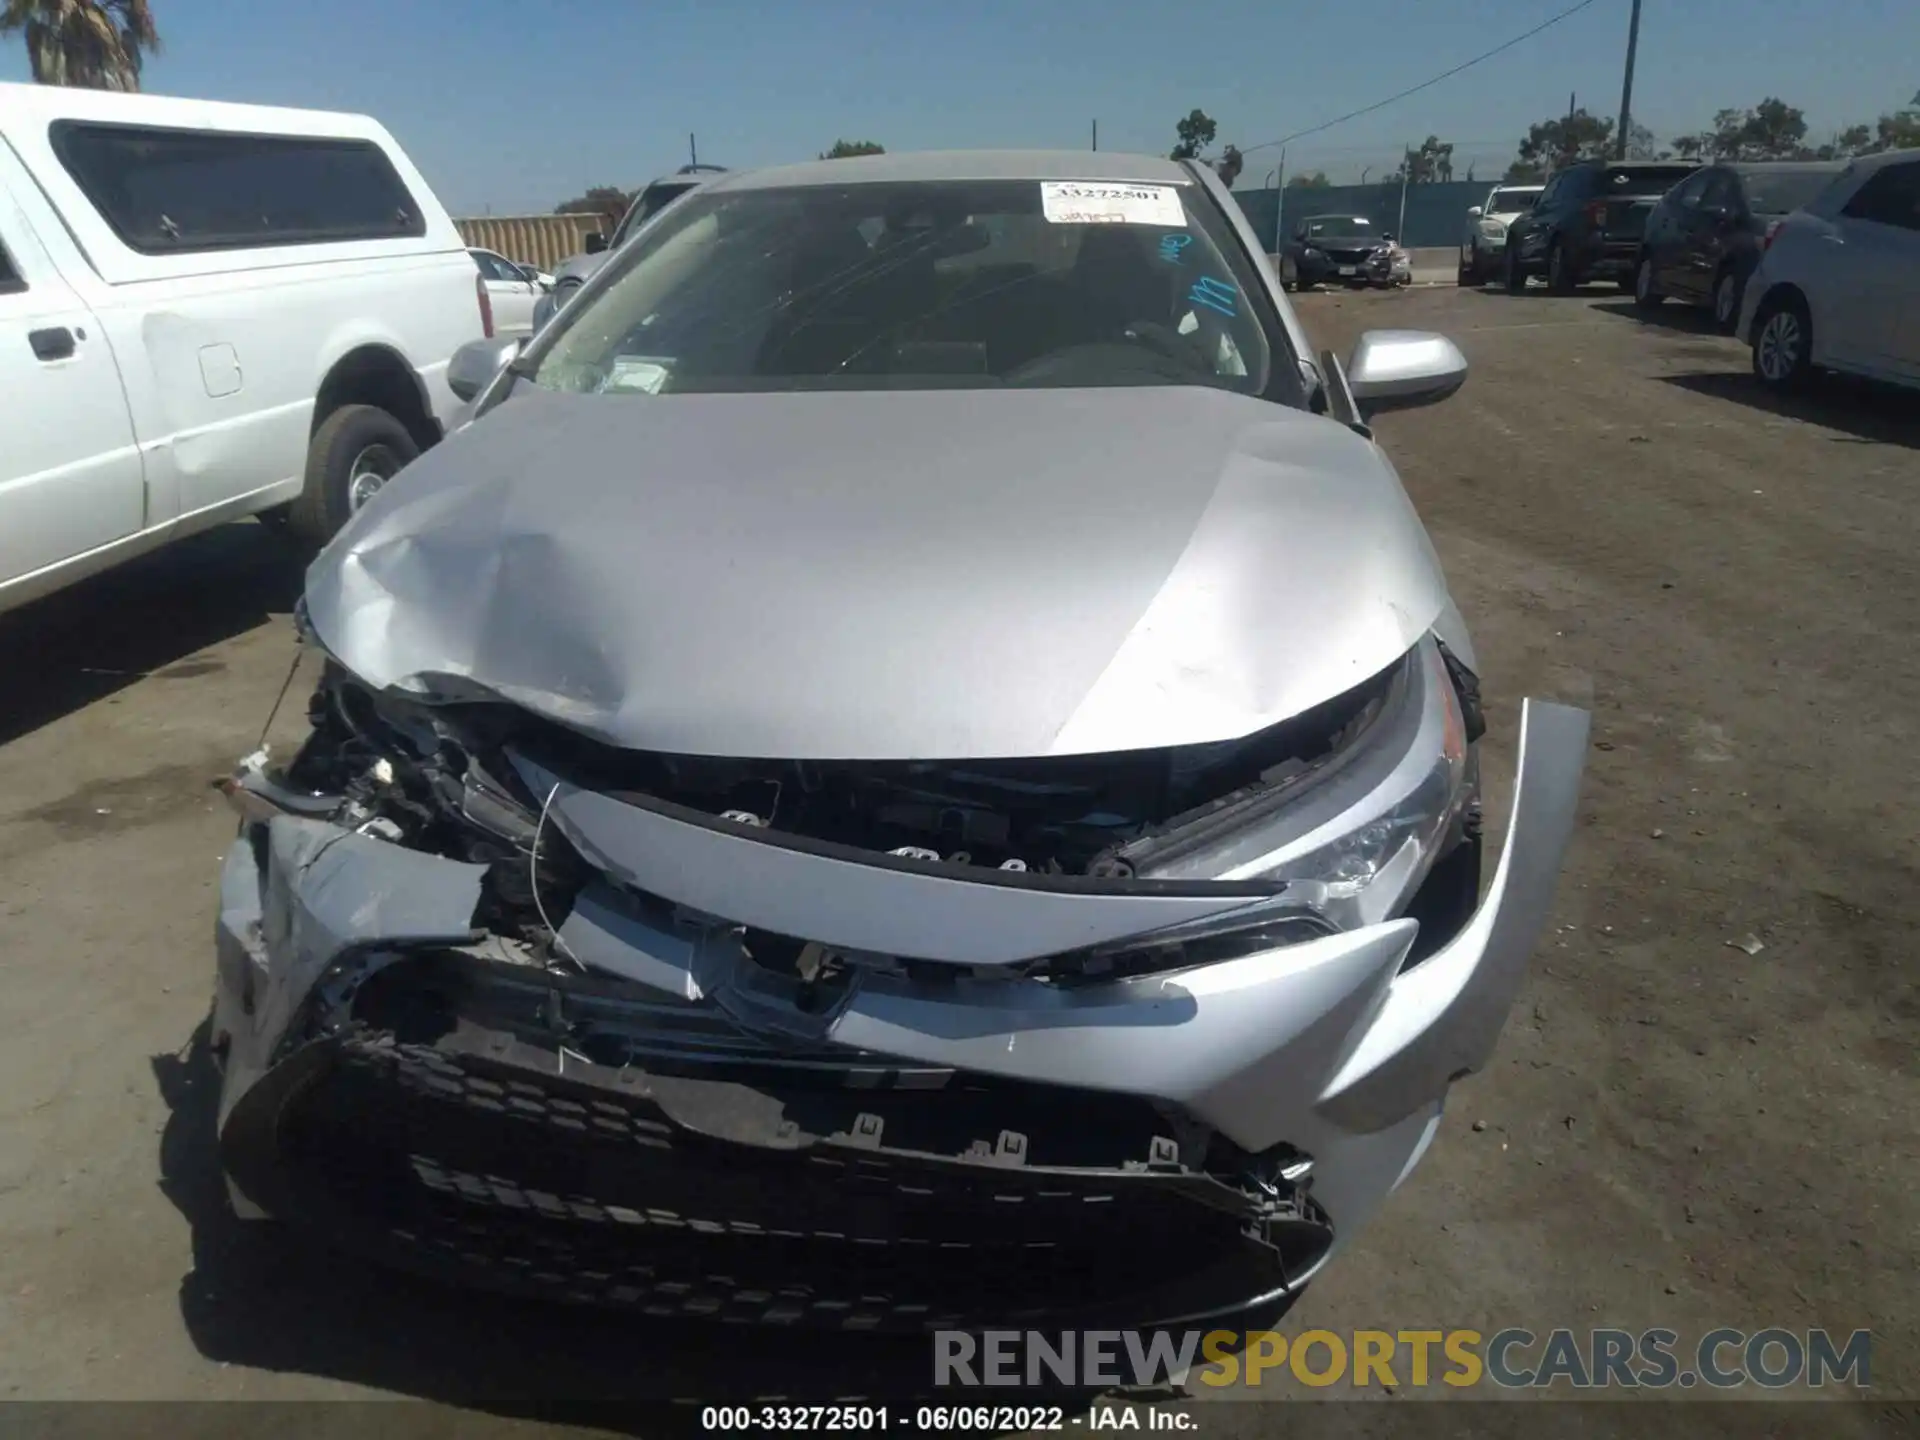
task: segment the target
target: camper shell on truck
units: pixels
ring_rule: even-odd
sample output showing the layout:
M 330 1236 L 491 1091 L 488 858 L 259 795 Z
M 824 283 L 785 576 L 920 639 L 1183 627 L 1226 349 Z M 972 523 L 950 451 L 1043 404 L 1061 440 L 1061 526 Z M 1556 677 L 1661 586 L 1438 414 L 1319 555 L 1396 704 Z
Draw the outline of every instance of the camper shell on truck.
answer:
M 444 379 L 453 349 L 492 331 L 482 283 L 453 223 L 421 174 L 381 124 L 366 116 L 0 83 L 0 611 L 173 539 L 243 515 L 259 514 L 319 544 L 406 462 L 437 441 L 456 403 Z

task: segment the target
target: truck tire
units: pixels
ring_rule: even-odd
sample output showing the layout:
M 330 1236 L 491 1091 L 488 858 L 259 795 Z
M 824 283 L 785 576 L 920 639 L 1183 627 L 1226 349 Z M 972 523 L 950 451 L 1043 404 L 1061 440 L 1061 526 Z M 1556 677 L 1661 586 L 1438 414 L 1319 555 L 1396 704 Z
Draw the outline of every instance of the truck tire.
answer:
M 1560 296 L 1567 296 L 1576 293 L 1579 281 L 1574 269 L 1573 259 L 1568 253 L 1564 241 L 1557 238 L 1552 242 L 1548 258 L 1548 285 L 1550 293 Z
M 355 510 L 419 453 L 419 447 L 404 424 L 389 412 L 372 405 L 350 404 L 331 412 L 314 432 L 309 446 L 303 491 L 289 509 L 289 529 L 303 544 L 316 549 L 331 540 Z

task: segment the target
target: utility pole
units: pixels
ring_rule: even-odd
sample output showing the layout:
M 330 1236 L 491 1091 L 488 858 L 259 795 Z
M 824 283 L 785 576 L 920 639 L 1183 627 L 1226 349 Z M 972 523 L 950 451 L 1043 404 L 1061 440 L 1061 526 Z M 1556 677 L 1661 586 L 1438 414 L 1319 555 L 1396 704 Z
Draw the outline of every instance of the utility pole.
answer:
M 1091 121 L 1092 146 L 1092 150 L 1097 152 L 1098 148 L 1098 123 L 1097 118 Z
M 1274 252 L 1278 253 L 1283 243 L 1284 200 L 1286 184 L 1286 163 L 1287 151 L 1284 146 L 1279 164 L 1274 172 L 1276 185 L 1276 204 Z
M 1405 233 L 1405 219 L 1408 187 L 1413 166 L 1413 151 L 1411 147 L 1406 147 L 1403 154 L 1402 171 L 1402 188 L 1400 202 L 1399 218 L 1394 237 L 1396 241 L 1402 241 Z
M 1616 158 L 1623 160 L 1628 159 L 1631 125 L 1631 103 L 1634 73 L 1641 16 L 1642 0 L 1632 0 L 1630 27 L 1625 65 L 1622 98 L 1619 114 L 1619 131 L 1616 143 Z
M 694 132 L 689 132 L 689 144 L 690 164 L 698 165 L 697 154 L 697 149 Z

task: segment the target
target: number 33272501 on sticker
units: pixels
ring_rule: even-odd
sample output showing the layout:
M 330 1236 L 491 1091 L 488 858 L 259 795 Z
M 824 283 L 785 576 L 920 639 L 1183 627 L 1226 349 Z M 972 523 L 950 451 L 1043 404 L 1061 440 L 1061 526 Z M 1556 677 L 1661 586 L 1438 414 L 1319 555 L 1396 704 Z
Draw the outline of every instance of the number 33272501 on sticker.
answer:
M 1180 227 L 1187 221 L 1176 187 L 1159 185 L 1107 184 L 1096 182 L 1041 182 L 1042 211 L 1047 222 L 1062 224 L 1110 223 Z

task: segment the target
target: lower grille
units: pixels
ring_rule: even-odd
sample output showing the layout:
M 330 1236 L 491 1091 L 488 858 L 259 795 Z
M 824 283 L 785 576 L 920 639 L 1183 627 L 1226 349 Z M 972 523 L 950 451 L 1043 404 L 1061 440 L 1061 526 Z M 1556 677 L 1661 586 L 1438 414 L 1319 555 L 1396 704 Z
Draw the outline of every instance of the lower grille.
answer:
M 989 1085 L 976 1089 L 964 1075 L 943 1089 L 849 1089 L 839 1073 L 816 1069 L 779 1080 L 676 1076 L 596 1065 L 569 1051 L 459 1025 L 430 1043 L 356 1026 L 295 1053 L 240 1101 L 221 1139 L 235 1182 L 271 1211 L 386 1262 L 480 1287 L 667 1316 L 859 1330 L 1149 1324 L 1211 1314 L 1275 1294 L 1323 1254 L 1332 1233 L 1310 1198 L 1284 1184 L 1248 1191 L 1182 1165 L 1149 1106 L 1108 1096 Z M 1083 1132 L 1059 1143 L 1005 1129 L 944 1153 L 888 1146 L 895 1132 L 914 1143 L 967 1131 L 965 1116 L 1003 1117 L 1011 1106 L 1039 1118 L 1081 1115 Z M 1061 1147 L 1085 1149 L 1090 1129 L 1140 1158 L 1104 1168 L 1033 1163 Z

